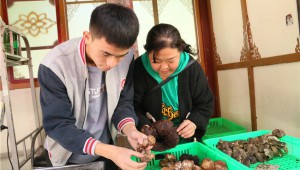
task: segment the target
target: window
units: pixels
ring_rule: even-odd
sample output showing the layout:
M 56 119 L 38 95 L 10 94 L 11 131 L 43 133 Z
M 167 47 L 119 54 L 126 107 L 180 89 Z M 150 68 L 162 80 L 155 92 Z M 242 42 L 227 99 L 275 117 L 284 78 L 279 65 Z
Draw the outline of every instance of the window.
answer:
M 199 50 L 197 45 L 197 41 L 195 22 L 194 15 L 193 0 L 133 0 L 133 9 L 137 15 L 139 19 L 140 25 L 140 32 L 137 40 L 139 53 L 140 55 L 145 52 L 143 45 L 145 44 L 148 31 L 156 24 L 161 23 L 167 23 L 172 25 L 176 27 L 179 31 L 183 39 L 189 44 L 195 49 Z
M 83 31 L 88 30 L 91 11 L 97 6 L 106 3 L 108 0 L 7 0 L 7 4 L 3 5 L 1 4 L 2 15 L 8 14 L 7 15 L 8 24 L 16 27 L 22 31 L 26 36 L 29 42 L 31 49 L 31 53 L 33 65 L 34 77 L 37 77 L 38 66 L 45 54 L 57 44 L 65 40 L 83 36 Z M 168 23 L 173 25 L 178 28 L 183 39 L 194 48 L 198 50 L 194 13 L 193 0 L 132 0 L 133 9 L 137 15 L 140 23 L 140 32 L 137 40 L 138 54 L 141 55 L 145 51 L 143 47 L 145 43 L 147 33 L 153 25 L 160 23 Z M 17 66 L 9 68 L 10 76 L 10 80 L 12 84 L 24 83 L 28 83 L 28 71 L 27 66 Z M 21 42 L 22 48 L 25 44 Z M 18 88 L 24 88 L 22 85 Z
M 95 7 L 103 4 L 107 2 L 102 0 L 95 1 L 77 0 L 66 0 L 66 9 L 67 17 L 68 33 L 69 39 L 79 37 L 83 35 L 83 31 L 87 31 L 89 30 L 89 26 L 90 16 Z
M 34 77 L 37 77 L 38 66 L 41 60 L 46 53 L 57 44 L 58 40 L 57 26 L 56 17 L 56 11 L 55 6 L 53 1 L 37 0 L 33 1 L 19 0 L 7 0 L 7 8 L 2 10 L 7 12 L 8 20 L 8 24 L 13 26 L 20 30 L 27 38 L 30 46 L 33 66 Z M 28 82 L 29 75 L 28 72 L 28 66 L 14 66 L 13 68 L 9 68 L 10 75 L 10 79 L 11 83 L 17 83 Z M 26 51 L 22 50 L 22 56 L 26 57 Z M 25 43 L 21 41 L 21 45 L 24 49 Z
M 137 43 L 139 56 L 140 55 L 145 52 L 143 46 L 145 43 L 147 34 L 151 27 L 159 23 L 166 23 L 171 24 L 178 28 L 180 32 L 183 39 L 194 48 L 198 50 L 196 32 L 194 19 L 193 0 L 139 0 L 133 0 L 133 11 L 137 14 L 140 24 L 140 32 L 138 36 Z M 90 15 L 93 9 L 97 6 L 107 2 L 102 0 L 95 1 L 77 0 L 66 0 L 66 6 L 68 29 L 68 35 L 70 39 L 77 37 L 82 36 L 84 30 L 88 30 Z M 158 16 L 157 18 L 153 16 Z M 80 21 L 80 24 L 77 23 Z

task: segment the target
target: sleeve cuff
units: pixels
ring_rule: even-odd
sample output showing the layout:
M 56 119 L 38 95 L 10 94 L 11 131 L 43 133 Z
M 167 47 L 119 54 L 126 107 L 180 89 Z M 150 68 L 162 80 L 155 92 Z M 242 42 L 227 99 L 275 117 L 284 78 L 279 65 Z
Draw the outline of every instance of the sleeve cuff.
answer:
M 126 118 L 124 119 L 119 122 L 117 127 L 118 131 L 122 132 L 122 130 L 126 125 L 130 123 L 134 123 L 135 125 L 135 122 L 133 118 Z
M 83 148 L 83 152 L 86 154 L 93 155 L 95 155 L 95 151 L 94 153 L 96 145 L 99 141 L 98 141 L 95 139 L 91 137 L 87 139 L 85 143 Z

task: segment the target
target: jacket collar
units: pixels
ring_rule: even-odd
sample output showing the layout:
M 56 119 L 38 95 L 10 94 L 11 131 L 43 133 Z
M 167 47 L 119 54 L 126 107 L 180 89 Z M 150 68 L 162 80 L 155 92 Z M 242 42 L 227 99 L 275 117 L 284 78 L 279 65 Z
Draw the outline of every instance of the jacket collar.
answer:
M 86 64 L 85 51 L 85 40 L 83 37 L 80 41 L 80 43 L 78 45 L 78 53 L 80 54 L 78 54 L 82 61 L 84 65 Z

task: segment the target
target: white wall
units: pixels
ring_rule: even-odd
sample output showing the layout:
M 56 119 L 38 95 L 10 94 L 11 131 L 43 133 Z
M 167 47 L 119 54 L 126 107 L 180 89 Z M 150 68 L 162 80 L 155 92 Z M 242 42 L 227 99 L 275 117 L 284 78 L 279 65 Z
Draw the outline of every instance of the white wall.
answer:
M 35 118 L 38 117 L 34 115 L 33 106 L 32 102 L 31 89 L 27 88 L 25 89 L 11 90 L 10 92 L 11 98 L 11 102 L 13 118 L 15 131 L 16 139 L 18 141 L 36 129 L 37 127 L 35 123 Z M 1 137 L 0 143 L 1 147 L 1 156 L 5 156 L 7 152 L 7 143 L 6 145 L 7 137 L 7 130 L 5 130 L 0 133 Z M 39 115 L 41 115 L 40 107 L 39 102 L 39 88 L 36 89 L 36 94 L 38 101 Z M 30 149 L 31 140 L 26 140 L 26 144 L 27 150 Z M 4 125 L 9 126 L 7 123 L 7 115 L 5 115 L 4 118 Z M 19 149 L 22 151 L 22 146 L 20 145 Z
M 300 62 L 295 62 L 297 63 L 283 64 L 271 66 L 258 67 L 254 69 L 255 79 L 256 105 L 257 118 L 257 122 L 258 128 L 263 129 L 271 129 L 278 128 L 283 129 L 289 134 L 295 136 L 300 137 Z
M 251 123 L 251 116 L 249 91 L 248 80 L 247 69 L 239 69 L 235 70 L 218 71 L 219 92 L 220 98 L 220 102 L 222 114 L 221 116 L 240 125 L 242 125 L 247 128 L 248 131 L 251 131 L 252 128 Z
M 293 63 L 281 64 L 266 66 L 254 67 L 254 84 L 256 104 L 257 124 L 258 130 L 266 129 L 271 130 L 278 128 L 285 130 L 288 135 L 300 137 L 300 61 Z M 249 16 L 250 26 L 254 42 L 263 58 L 286 54 L 295 53 L 295 48 L 297 44 L 297 37 L 299 37 L 299 28 L 296 0 L 247 0 L 247 9 Z M 223 64 L 240 62 L 242 47 L 244 45 L 243 38 L 243 29 L 240 0 L 211 0 L 212 14 L 215 38 L 216 40 L 217 50 Z M 251 118 L 250 101 L 247 68 L 235 69 L 218 71 L 219 90 L 220 98 L 221 116 L 244 126 L 251 130 Z M 286 25 L 285 18 L 288 14 L 292 14 L 294 23 L 291 25 Z
M 240 0 L 211 0 L 212 12 L 215 39 L 218 53 L 221 54 L 222 59 L 222 63 L 225 64 L 234 62 L 238 62 L 240 58 L 240 52 L 243 47 L 243 29 L 242 16 L 241 9 Z

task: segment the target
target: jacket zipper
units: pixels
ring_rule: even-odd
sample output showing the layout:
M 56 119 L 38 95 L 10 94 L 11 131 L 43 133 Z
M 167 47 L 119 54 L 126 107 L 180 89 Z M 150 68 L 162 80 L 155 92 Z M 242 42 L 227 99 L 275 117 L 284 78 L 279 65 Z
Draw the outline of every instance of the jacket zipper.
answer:
M 82 130 L 86 121 L 87 113 L 86 99 L 86 90 L 87 86 L 86 88 L 87 78 L 87 74 L 85 78 L 85 83 L 84 88 L 85 86 L 84 91 L 84 102 L 85 110 L 84 117 L 84 121 L 82 125 Z

